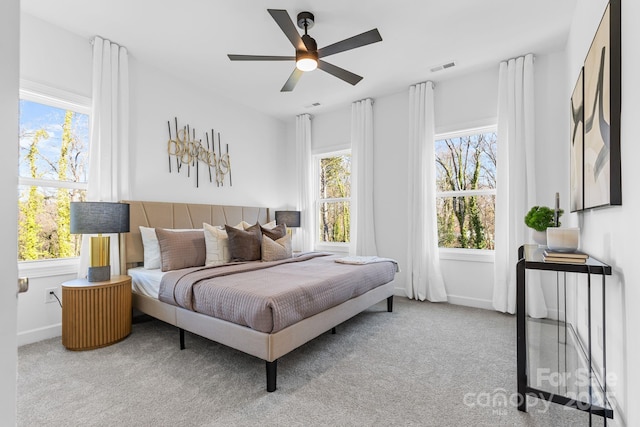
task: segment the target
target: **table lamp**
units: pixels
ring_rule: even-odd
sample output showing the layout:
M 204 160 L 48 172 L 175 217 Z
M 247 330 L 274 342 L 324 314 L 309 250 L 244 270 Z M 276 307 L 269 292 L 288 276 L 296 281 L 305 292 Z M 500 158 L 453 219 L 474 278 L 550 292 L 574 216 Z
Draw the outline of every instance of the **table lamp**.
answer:
M 276 225 L 285 224 L 288 232 L 291 237 L 292 228 L 299 228 L 301 225 L 301 218 L 300 211 L 276 211 L 275 214 Z
M 91 282 L 106 281 L 110 280 L 110 236 L 101 236 L 103 234 L 129 232 L 129 204 L 113 202 L 70 202 L 70 233 L 75 234 L 98 234 L 91 237 L 91 247 L 90 266 L 88 270 L 87 280 Z

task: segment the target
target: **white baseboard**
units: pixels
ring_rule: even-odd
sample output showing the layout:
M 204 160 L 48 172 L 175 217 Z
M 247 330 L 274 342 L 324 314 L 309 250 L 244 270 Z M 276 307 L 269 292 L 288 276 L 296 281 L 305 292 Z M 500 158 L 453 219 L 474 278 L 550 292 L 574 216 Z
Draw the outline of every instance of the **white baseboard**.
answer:
M 394 290 L 394 296 L 407 297 L 407 295 L 404 288 L 400 287 L 395 287 Z
M 448 295 L 448 303 L 455 305 L 467 306 L 472 307 L 491 310 L 494 310 L 492 303 L 492 301 L 488 300 L 460 296 L 452 295 Z M 407 297 L 406 293 L 404 288 L 396 287 L 394 295 L 397 296 Z
M 471 307 L 485 309 L 490 310 L 494 310 L 492 301 L 488 300 L 481 299 L 468 297 L 464 296 L 448 295 L 448 302 L 451 304 Z
M 18 346 L 20 346 L 33 343 L 47 339 L 61 336 L 61 323 L 51 325 L 44 327 L 21 332 L 17 333 L 17 342 Z

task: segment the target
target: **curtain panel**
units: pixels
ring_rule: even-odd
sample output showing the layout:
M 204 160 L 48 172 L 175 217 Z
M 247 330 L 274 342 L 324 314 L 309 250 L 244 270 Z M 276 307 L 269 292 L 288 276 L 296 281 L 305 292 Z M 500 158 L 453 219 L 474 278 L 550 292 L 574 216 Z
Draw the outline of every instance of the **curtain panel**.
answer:
M 352 103 L 351 116 L 351 210 L 352 219 L 350 254 L 372 256 L 377 255 L 377 249 L 375 237 L 374 209 L 373 200 L 374 183 L 373 170 L 373 102 L 370 98 Z
M 409 298 L 423 301 L 428 300 L 434 302 L 447 301 L 446 290 L 440 266 L 438 247 L 436 204 L 436 175 L 434 129 L 434 86 L 432 82 L 425 82 L 410 87 L 409 131 L 408 222 L 408 267 L 409 277 L 405 291 Z
M 298 190 L 297 210 L 301 211 L 301 226 L 296 232 L 297 245 L 293 245 L 303 252 L 311 251 L 314 247 L 314 216 L 315 208 L 312 196 L 313 193 L 312 188 L 313 183 L 312 172 L 311 141 L 311 116 L 308 114 L 301 114 L 296 117 L 296 158 Z
M 516 276 L 517 248 L 527 240 L 529 230 L 524 223 L 524 217 L 530 207 L 536 205 L 535 165 L 534 70 L 532 53 L 525 56 L 500 63 L 499 72 L 498 113 L 497 133 L 498 137 L 497 191 L 495 221 L 496 222 L 493 305 L 497 311 L 514 314 L 516 310 Z M 542 291 L 538 272 L 529 271 L 527 281 L 528 314 L 539 319 L 547 316 L 547 310 Z
M 128 54 L 126 48 L 96 36 L 93 41 L 92 96 L 92 103 L 89 157 L 89 178 L 87 194 L 87 201 L 116 202 L 122 200 L 130 199 L 129 160 L 129 97 Z M 120 273 L 120 261 L 117 235 L 113 235 L 110 241 L 110 263 L 112 275 Z M 86 277 L 89 262 L 89 236 L 83 236 L 78 277 Z

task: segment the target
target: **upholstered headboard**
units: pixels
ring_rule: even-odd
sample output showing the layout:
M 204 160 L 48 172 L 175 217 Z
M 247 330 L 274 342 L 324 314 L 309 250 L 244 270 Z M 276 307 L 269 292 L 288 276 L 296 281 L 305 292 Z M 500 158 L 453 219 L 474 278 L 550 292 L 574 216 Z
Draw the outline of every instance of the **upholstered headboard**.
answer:
M 151 227 L 184 229 L 189 228 L 202 228 L 203 221 L 212 225 L 237 224 L 243 220 L 251 224 L 258 222 L 262 224 L 270 221 L 268 208 L 233 206 L 160 202 L 132 201 L 122 201 L 130 204 L 130 232 L 120 234 L 120 251 L 121 273 L 126 274 L 127 268 L 144 261 L 142 240 L 139 226 Z

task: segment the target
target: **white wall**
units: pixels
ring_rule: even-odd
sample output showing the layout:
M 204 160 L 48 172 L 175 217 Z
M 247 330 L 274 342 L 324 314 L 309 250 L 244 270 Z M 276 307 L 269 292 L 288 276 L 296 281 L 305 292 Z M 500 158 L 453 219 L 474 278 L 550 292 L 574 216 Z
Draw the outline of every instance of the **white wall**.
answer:
M 289 183 L 287 148 L 287 129 L 285 123 L 220 97 L 209 91 L 207 82 L 198 87 L 170 76 L 137 60 L 134 52 L 130 54 L 130 118 L 131 198 L 140 200 L 263 206 L 273 208 L 285 207 L 295 194 Z M 88 40 L 26 14 L 22 14 L 21 69 L 21 78 L 84 96 L 91 97 L 92 48 Z M 185 172 L 169 174 L 166 148 L 168 137 L 167 121 L 178 117 L 179 125 L 189 125 L 197 130 L 197 136 L 206 129 L 213 128 L 221 133 L 223 145 L 228 143 L 231 157 L 233 186 L 217 187 L 208 181 L 208 171 L 200 169 L 200 187 L 196 187 L 193 170 L 190 179 Z M 61 266 L 54 271 L 33 268 L 33 262 L 29 269 L 31 288 L 28 293 L 20 295 L 18 310 L 18 343 L 22 344 L 61 335 L 61 310 L 58 304 L 44 304 L 45 289 L 59 286 L 62 282 L 76 277 L 76 267 Z M 214 75 L 210 86 L 216 85 Z
M 18 167 L 17 162 L 9 160 L 18 158 L 18 145 L 16 139 L 18 132 L 18 99 L 19 53 L 18 45 L 19 35 L 19 0 L 5 0 L 0 3 L 0 58 L 0 128 L 0 140 L 4 144 L 3 153 L 10 162 L 0 169 L 0 197 L 5 200 L 8 207 L 3 208 L 2 234 L 4 243 L 0 247 L 0 269 L 3 279 L 0 288 L 0 357 L 0 412 L 4 426 L 14 425 L 16 418 L 16 370 L 17 362 L 16 339 L 16 309 L 17 305 L 16 286 L 18 276 L 16 263 L 17 255 L 17 230 L 15 226 L 17 222 L 17 195 L 16 191 Z
M 622 166 L 622 206 L 598 209 L 570 215 L 570 220 L 581 227 L 581 245 L 584 250 L 612 266 L 614 275 L 607 278 L 606 289 L 607 331 L 607 368 L 611 375 L 609 385 L 612 389 L 612 395 L 618 404 L 615 415 L 620 425 L 640 426 L 640 391 L 637 386 L 640 376 L 640 367 L 637 363 L 640 358 L 640 342 L 637 338 L 637 328 L 640 323 L 640 286 L 640 271 L 636 268 L 638 235 L 632 224 L 636 223 L 640 206 L 640 199 L 636 187 L 640 180 L 640 169 L 636 165 L 640 150 L 637 142 L 636 119 L 640 114 L 640 83 L 636 77 L 640 64 L 640 52 L 638 45 L 640 30 L 636 23 L 640 17 L 640 3 L 635 1 L 622 1 L 622 95 L 621 138 Z M 578 2 L 567 46 L 568 67 L 566 77 L 568 86 L 564 94 L 564 100 L 570 99 L 572 89 L 606 5 L 607 0 L 587 0 Z M 595 331 L 602 326 L 601 321 L 593 325 Z
M 139 200 L 149 200 L 254 206 L 278 207 L 285 203 L 290 194 L 285 190 L 286 176 L 283 172 L 286 168 L 286 128 L 284 123 L 224 99 L 217 99 L 215 95 L 191 84 L 171 78 L 161 71 L 142 64 L 133 57 L 130 62 L 131 72 L 131 114 L 132 198 Z M 228 186 L 228 178 L 222 188 L 208 182 L 208 173 L 201 167 L 199 187 L 197 189 L 193 167 L 189 178 L 184 167 L 178 175 L 174 167 L 169 174 L 166 146 L 168 137 L 167 120 L 172 121 L 172 130 L 175 116 L 180 126 L 188 124 L 204 139 L 202 132 L 212 128 L 221 133 L 222 151 L 228 143 L 232 168 L 232 186 Z
M 374 217 L 376 224 L 376 237 L 379 255 L 395 258 L 401 266 L 401 271 L 396 277 L 396 294 L 403 295 L 408 275 L 402 268 L 406 266 L 407 252 L 406 207 L 408 203 L 407 185 L 409 96 L 407 91 L 374 99 Z M 561 53 L 537 56 L 535 64 L 536 88 L 536 143 L 540 145 L 537 161 L 539 166 L 538 193 L 540 202 L 552 203 L 555 192 L 546 189 L 550 183 L 556 185 L 565 172 L 562 154 L 566 118 L 565 103 L 562 96 L 565 91 L 565 56 Z M 435 82 L 435 111 L 436 133 L 443 133 L 495 124 L 497 113 L 498 65 L 478 70 L 463 76 Z M 441 263 L 450 303 L 492 309 L 493 270 L 493 255 L 471 256 L 462 259 L 442 253 Z M 314 116 L 312 120 L 312 141 L 314 153 L 350 147 L 350 105 Z M 551 311 L 555 311 L 555 290 L 545 286 L 545 292 Z M 551 161 L 545 156 L 549 153 L 554 153 Z M 556 167 L 549 169 L 550 163 Z

